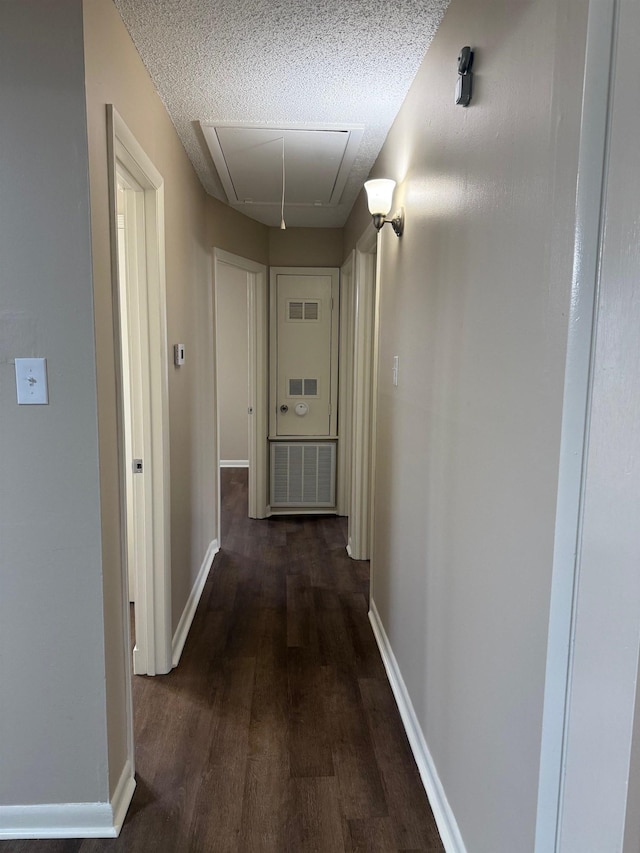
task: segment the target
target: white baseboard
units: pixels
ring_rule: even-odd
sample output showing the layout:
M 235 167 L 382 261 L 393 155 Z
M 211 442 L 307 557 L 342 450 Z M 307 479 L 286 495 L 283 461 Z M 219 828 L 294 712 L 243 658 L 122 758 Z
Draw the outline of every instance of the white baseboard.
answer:
M 371 601 L 369 617 L 388 677 L 417 766 L 431 806 L 446 853 L 467 853 L 461 834 L 437 772 L 396 659 L 376 608 L 375 601 Z
M 222 469 L 227 467 L 232 468 L 249 468 L 249 460 L 220 460 L 219 464 Z
M 116 837 L 119 835 L 134 793 L 136 786 L 131 760 L 127 759 L 119 781 L 111 800 L 112 820 Z
M 201 595 L 215 556 L 219 550 L 219 543 L 217 539 L 211 542 L 208 548 L 194 585 L 189 596 L 172 640 L 172 664 L 174 668 L 178 665 Z
M 118 837 L 135 788 L 135 783 L 130 762 L 127 762 L 111 802 L 46 804 L 30 805 L 0 806 L 0 839 L 109 838 Z

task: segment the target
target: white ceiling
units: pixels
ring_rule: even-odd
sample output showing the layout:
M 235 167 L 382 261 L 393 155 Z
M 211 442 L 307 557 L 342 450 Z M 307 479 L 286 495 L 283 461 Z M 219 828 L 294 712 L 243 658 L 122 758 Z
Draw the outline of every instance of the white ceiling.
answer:
M 380 149 L 450 0 L 226 0 L 114 0 L 206 191 L 266 225 L 279 225 L 282 170 L 282 138 L 285 142 L 285 217 L 288 226 L 342 227 Z

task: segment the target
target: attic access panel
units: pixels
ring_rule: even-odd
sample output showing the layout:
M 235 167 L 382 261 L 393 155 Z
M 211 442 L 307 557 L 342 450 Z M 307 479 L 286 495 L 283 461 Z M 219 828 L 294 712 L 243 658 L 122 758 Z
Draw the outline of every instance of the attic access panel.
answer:
M 348 126 L 309 128 L 292 127 L 280 128 L 231 123 L 219 123 L 215 125 L 201 125 L 204 135 L 230 204 L 280 205 L 282 192 L 282 153 L 284 141 L 286 189 L 286 206 L 333 206 L 338 204 L 358 150 L 364 126 Z

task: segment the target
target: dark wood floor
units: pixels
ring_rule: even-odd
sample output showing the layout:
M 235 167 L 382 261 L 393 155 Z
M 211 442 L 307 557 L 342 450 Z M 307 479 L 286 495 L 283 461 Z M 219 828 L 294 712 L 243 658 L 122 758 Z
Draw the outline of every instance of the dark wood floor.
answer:
M 112 851 L 200 851 L 208 853 L 335 853 L 443 850 L 368 621 L 368 563 L 352 561 L 346 555 L 344 521 L 334 518 L 277 518 L 259 522 L 247 519 L 246 470 L 223 469 L 222 547 L 206 585 L 179 667 L 166 677 L 134 677 L 137 788 L 123 829 L 118 840 L 17 841 L 0 843 L 1 853 L 106 853 Z

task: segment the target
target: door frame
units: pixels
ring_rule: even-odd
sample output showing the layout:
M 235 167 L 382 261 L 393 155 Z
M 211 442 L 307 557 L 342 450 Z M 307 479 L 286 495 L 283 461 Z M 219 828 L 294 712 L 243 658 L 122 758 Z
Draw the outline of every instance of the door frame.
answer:
M 148 402 L 149 422 L 145 424 L 145 475 L 149 484 L 148 524 L 150 553 L 144 567 L 138 569 L 135 611 L 136 643 L 133 658 L 134 674 L 156 675 L 169 672 L 172 667 L 171 635 L 170 506 L 170 476 L 167 333 L 164 227 L 164 183 L 162 177 L 112 104 L 107 104 L 108 170 L 110 209 L 112 293 L 114 317 L 120 318 L 119 278 L 118 274 L 116 197 L 118 164 L 122 165 L 144 190 L 144 213 L 146 277 L 143 282 L 140 302 L 148 332 Z M 125 458 L 123 391 L 120 321 L 114 323 L 118 418 L 118 450 L 120 473 L 120 513 L 122 530 L 127 530 L 125 466 L 132 463 Z M 122 536 L 121 548 L 123 573 L 123 615 L 126 649 L 130 647 L 128 577 L 126 536 Z M 127 675 L 132 666 L 127 656 Z
M 250 518 L 260 519 L 267 517 L 268 450 L 267 435 L 268 413 L 268 313 L 267 270 L 266 266 L 214 246 L 213 253 L 213 326 L 215 330 L 218 319 L 216 282 L 219 276 L 219 266 L 223 263 L 241 270 L 247 274 L 248 340 L 249 351 L 248 404 L 249 443 L 248 448 L 249 465 L 248 514 Z M 220 456 L 220 427 L 218 397 L 218 336 L 216 332 L 215 338 L 214 359 L 215 388 L 214 401 L 216 432 L 215 460 L 217 473 L 216 482 L 217 530 L 219 539 L 221 533 Z
M 586 647 L 585 636 L 597 642 L 599 660 L 617 664 L 621 653 L 612 638 L 589 636 L 589 624 L 582 628 L 582 648 L 577 641 L 577 613 L 591 601 L 606 602 L 610 577 L 602 571 L 598 589 L 588 589 L 580 582 L 585 536 L 584 517 L 595 348 L 598 320 L 602 245 L 606 211 L 607 164 L 611 126 L 611 103 L 616 54 L 618 0 L 590 0 L 589 5 L 578 166 L 573 274 L 565 371 L 558 485 L 542 729 L 535 845 L 535 852 L 560 851 L 572 838 L 561 838 L 567 819 L 567 794 L 575 801 L 581 781 L 567 763 L 569 744 L 575 730 L 589 736 L 589 746 L 598 732 L 588 727 L 599 707 L 596 697 L 601 688 L 594 679 L 591 695 L 575 693 L 574 669 Z M 593 804 L 592 814 L 601 815 L 601 801 Z M 580 754 L 590 761 L 591 748 Z
M 351 483 L 353 443 L 353 358 L 355 295 L 354 280 L 355 250 L 350 253 L 340 270 L 340 313 L 339 326 L 340 330 L 338 372 L 338 430 L 336 511 L 339 516 L 349 516 L 351 512 Z
M 372 551 L 372 525 L 374 473 L 375 403 L 377 390 L 378 310 L 377 266 L 378 250 L 378 234 L 372 225 L 368 226 L 356 244 L 354 274 L 353 359 L 353 398 L 350 511 L 348 524 L 347 551 L 350 557 L 361 560 L 371 559 Z

